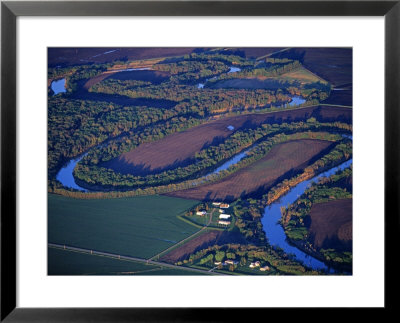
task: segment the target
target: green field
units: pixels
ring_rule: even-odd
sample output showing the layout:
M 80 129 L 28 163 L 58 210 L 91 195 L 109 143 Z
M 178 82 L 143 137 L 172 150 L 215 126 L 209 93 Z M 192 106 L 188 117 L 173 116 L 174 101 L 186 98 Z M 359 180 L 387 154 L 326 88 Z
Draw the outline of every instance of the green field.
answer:
M 198 203 L 198 201 L 160 196 L 148 196 L 113 199 L 94 199 L 88 200 L 71 198 L 50 194 L 48 194 L 48 243 L 62 244 L 147 259 L 197 231 L 196 227 L 177 218 L 181 214 Z
M 144 264 L 137 262 L 124 260 L 120 260 L 103 256 L 95 255 L 53 248 L 48 248 L 48 274 L 51 275 L 201 275 L 203 274 L 183 269 L 172 269 L 150 264 Z

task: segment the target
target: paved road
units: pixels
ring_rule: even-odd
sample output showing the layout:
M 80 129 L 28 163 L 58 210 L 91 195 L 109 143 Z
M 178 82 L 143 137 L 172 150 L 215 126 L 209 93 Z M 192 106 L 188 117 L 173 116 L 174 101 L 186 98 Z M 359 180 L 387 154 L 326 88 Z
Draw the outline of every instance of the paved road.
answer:
M 105 256 L 117 259 L 132 261 L 156 265 L 164 267 L 169 268 L 184 270 L 190 271 L 194 272 L 207 273 L 215 275 L 224 275 L 224 274 L 212 272 L 210 273 L 206 270 L 197 269 L 195 268 L 183 267 L 165 263 L 136 257 L 126 256 L 105 252 L 76 247 L 51 243 L 47 245 L 52 248 L 62 249 L 65 250 L 81 252 L 94 255 Z

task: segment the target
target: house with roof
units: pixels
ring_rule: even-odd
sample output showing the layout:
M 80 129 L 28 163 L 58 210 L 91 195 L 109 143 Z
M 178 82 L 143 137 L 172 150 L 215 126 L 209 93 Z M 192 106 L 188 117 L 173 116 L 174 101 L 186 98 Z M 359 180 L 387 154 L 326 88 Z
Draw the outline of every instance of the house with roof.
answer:
M 232 216 L 228 214 L 220 214 L 219 217 L 219 219 L 227 220 L 228 219 Z

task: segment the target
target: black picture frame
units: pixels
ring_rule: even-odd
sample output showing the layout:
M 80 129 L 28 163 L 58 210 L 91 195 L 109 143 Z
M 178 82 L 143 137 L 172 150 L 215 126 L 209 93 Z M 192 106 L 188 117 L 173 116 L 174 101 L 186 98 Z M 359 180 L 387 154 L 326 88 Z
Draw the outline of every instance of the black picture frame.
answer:
M 385 183 L 385 310 L 395 309 L 396 303 L 396 288 L 399 284 L 398 273 L 394 273 L 395 267 L 394 262 L 397 254 L 395 238 L 399 236 L 399 211 L 400 147 L 399 143 L 400 81 L 400 1 L 262 1 L 64 1 L 2 1 L 1 6 L 1 317 L 1 321 L 10 322 L 132 322 L 160 322 L 221 321 L 234 320 L 244 308 L 216 308 L 212 309 L 190 308 L 132 308 L 128 309 L 104 308 L 16 308 L 17 293 L 16 276 L 16 161 L 16 81 L 16 20 L 18 16 L 384 16 L 385 22 Z M 253 309 L 245 308 L 251 311 L 251 317 L 260 317 L 266 313 L 264 308 Z M 293 311 L 287 311 L 286 315 L 292 315 Z

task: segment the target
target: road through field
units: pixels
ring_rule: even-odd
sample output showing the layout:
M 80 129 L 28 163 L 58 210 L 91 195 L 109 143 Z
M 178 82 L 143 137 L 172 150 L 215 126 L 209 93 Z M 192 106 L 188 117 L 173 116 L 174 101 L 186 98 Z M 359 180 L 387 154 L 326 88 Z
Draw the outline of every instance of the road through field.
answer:
M 194 272 L 208 273 L 208 270 L 202 270 L 194 268 L 178 266 L 161 262 L 139 258 L 134 257 L 126 256 L 110 253 L 94 250 L 87 249 L 76 247 L 51 243 L 47 243 L 49 247 L 54 248 L 66 250 L 70 251 L 81 252 L 93 255 L 110 257 L 115 259 L 133 261 L 149 264 L 162 266 L 163 267 L 171 268 L 175 269 L 186 270 Z M 219 275 L 223 275 L 225 274 L 211 272 L 210 274 Z

